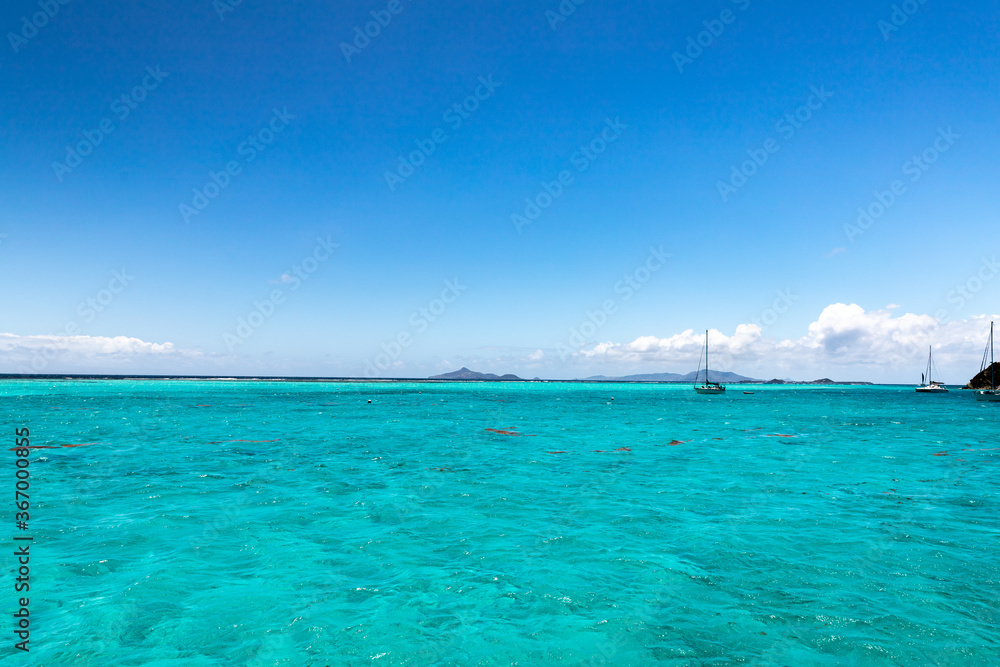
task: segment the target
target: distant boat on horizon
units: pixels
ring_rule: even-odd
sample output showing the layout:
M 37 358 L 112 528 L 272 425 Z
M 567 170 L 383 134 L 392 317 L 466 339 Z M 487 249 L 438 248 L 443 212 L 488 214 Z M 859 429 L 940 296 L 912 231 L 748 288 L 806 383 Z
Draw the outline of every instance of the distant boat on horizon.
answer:
M 932 379 L 933 370 L 932 347 L 929 350 L 929 354 L 926 372 L 921 374 L 921 386 L 916 387 L 916 392 L 923 393 L 948 393 L 948 390 L 943 383 L 936 381 Z
M 706 337 L 704 350 L 705 368 L 705 383 L 701 385 L 697 385 L 698 377 L 700 374 L 700 359 L 699 362 L 699 372 L 696 374 L 694 390 L 699 394 L 718 394 L 726 392 L 725 386 L 719 383 L 714 383 L 709 381 L 709 333 L 706 329 Z
M 976 395 L 977 401 L 1000 402 L 1000 393 L 996 383 L 994 359 L 994 323 L 991 321 L 990 334 L 988 344 L 984 354 L 983 361 L 980 372 L 986 371 L 987 365 L 987 355 L 989 359 L 990 377 L 990 389 L 986 390 L 977 390 Z

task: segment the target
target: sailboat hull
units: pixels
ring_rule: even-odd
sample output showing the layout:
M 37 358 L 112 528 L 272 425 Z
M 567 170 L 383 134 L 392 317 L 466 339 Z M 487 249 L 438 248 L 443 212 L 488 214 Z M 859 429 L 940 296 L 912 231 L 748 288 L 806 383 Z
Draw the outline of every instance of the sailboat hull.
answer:
M 695 387 L 695 391 L 699 394 L 720 394 L 725 393 L 725 387 L 719 386 L 721 387 Z
M 933 348 L 929 347 L 928 359 L 926 373 L 921 373 L 921 384 L 915 389 L 917 393 L 939 394 L 948 393 L 948 390 L 941 382 L 933 380 L 933 373 L 934 369 L 933 358 Z
M 986 402 L 1000 402 L 1000 390 L 980 390 L 976 392 L 976 400 Z

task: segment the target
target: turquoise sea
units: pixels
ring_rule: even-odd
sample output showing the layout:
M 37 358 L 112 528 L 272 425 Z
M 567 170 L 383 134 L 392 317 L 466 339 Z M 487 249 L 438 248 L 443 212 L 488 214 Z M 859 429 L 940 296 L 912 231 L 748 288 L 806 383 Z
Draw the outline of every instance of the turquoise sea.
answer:
M 688 385 L 521 383 L 330 383 L 223 381 L 0 381 L 3 419 L 13 449 L 15 428 L 30 428 L 30 527 L 16 531 L 13 502 L 5 508 L 3 665 L 193 666 L 238 665 L 998 665 L 1000 659 L 1000 404 L 977 403 L 969 392 L 918 396 L 911 387 L 730 387 L 725 397 L 697 396 Z M 30 654 L 14 650 L 14 535 L 31 535 Z M 15 452 L 9 450 L 3 476 L 14 499 Z

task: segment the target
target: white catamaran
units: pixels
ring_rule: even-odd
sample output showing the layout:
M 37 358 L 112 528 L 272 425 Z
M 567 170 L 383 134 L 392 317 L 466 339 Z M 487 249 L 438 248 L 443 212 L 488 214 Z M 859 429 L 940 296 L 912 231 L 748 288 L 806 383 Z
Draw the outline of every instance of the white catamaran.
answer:
M 997 386 L 994 359 L 994 322 L 991 323 L 989 342 L 985 351 L 980 373 L 987 369 L 987 357 L 988 359 L 990 374 L 990 389 L 976 390 L 976 400 L 983 401 L 1000 402 L 1000 391 Z
M 718 383 L 709 382 L 709 363 L 708 332 L 706 329 L 706 338 L 704 351 L 705 367 L 705 382 L 701 385 L 697 384 L 700 376 L 700 361 L 698 373 L 696 371 L 695 385 L 694 389 L 699 394 L 719 394 L 725 392 L 725 386 Z
M 926 374 L 921 373 L 921 386 L 916 387 L 916 391 L 920 393 L 948 393 L 948 390 L 943 383 L 936 381 L 932 379 L 933 370 L 932 349 L 930 349 Z

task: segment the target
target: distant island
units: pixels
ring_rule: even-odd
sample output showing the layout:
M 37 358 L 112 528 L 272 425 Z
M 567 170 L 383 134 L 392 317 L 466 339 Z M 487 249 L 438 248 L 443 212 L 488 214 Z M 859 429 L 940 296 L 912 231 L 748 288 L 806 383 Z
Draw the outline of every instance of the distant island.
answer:
M 872 385 L 872 382 L 850 381 L 836 381 L 826 378 L 810 381 L 798 381 L 786 379 L 773 379 L 768 381 L 744 376 L 735 373 L 710 371 L 710 381 L 729 384 L 777 384 L 800 385 Z M 645 383 L 692 383 L 696 381 L 697 372 L 682 374 L 663 372 L 664 373 L 641 374 L 617 377 L 595 376 L 568 381 L 571 382 Z M 429 380 L 474 381 L 505 381 L 518 382 L 541 381 L 537 377 L 532 380 L 526 380 L 512 374 L 498 375 L 490 373 L 480 373 L 464 367 L 459 370 L 439 375 L 428 377 Z
M 666 372 L 662 373 L 632 375 L 619 377 L 593 376 L 584 379 L 584 381 L 603 382 L 660 382 L 683 383 L 694 383 L 699 372 L 695 371 L 687 374 L 679 374 Z M 762 380 L 747 377 L 729 372 L 709 371 L 709 382 L 730 383 L 762 383 Z
M 489 373 L 479 373 L 464 367 L 459 370 L 435 376 L 428 377 L 431 380 L 475 380 L 480 381 L 484 380 L 493 381 L 525 381 L 516 375 L 508 374 L 501 376 Z
M 803 385 L 875 385 L 871 382 L 859 381 L 834 381 L 828 378 L 825 378 L 812 381 L 801 381 L 774 379 L 761 383 L 764 384 L 780 384 Z
M 768 381 L 744 376 L 730 372 L 709 371 L 709 381 L 727 384 L 778 384 L 801 385 L 871 385 L 871 382 L 851 381 L 836 381 L 826 378 L 810 381 L 799 381 L 787 379 L 773 379 Z M 687 374 L 666 373 L 644 374 L 619 377 L 594 376 L 586 378 L 582 381 L 595 382 L 652 382 L 675 383 L 693 383 L 697 381 L 698 372 L 692 372 Z

